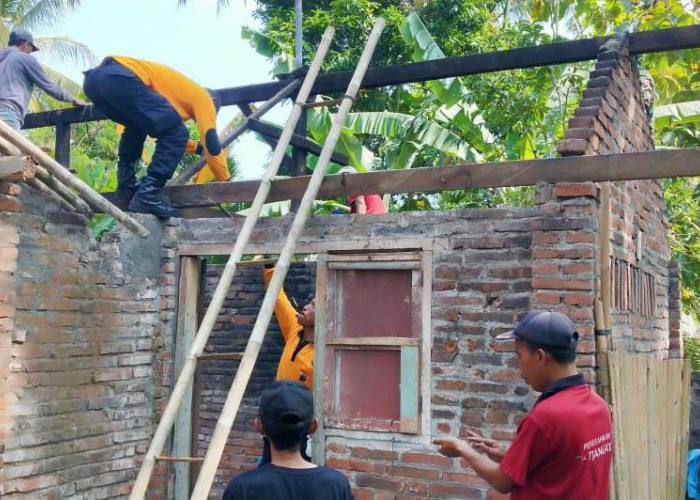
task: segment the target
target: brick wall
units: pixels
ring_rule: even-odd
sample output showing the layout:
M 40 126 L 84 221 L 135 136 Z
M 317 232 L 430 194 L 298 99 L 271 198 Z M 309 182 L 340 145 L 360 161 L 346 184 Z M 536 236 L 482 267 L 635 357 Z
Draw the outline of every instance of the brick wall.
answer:
M 571 211 L 551 213 L 552 207 L 520 210 L 468 210 L 438 213 L 389 214 L 370 218 L 348 216 L 314 217 L 305 232 L 298 252 L 314 252 L 341 239 L 345 243 L 355 243 L 358 250 L 375 247 L 388 241 L 400 246 L 402 240 L 415 243 L 416 239 L 434 242 L 433 261 L 432 346 L 430 427 L 424 435 L 461 434 L 470 427 L 498 439 L 510 440 L 520 419 L 534 401 L 535 395 L 506 362 L 513 355 L 511 346 L 495 346 L 492 337 L 507 330 L 533 304 L 534 232 L 536 227 L 546 231 L 563 227 L 571 217 Z M 327 439 L 326 454 L 327 463 L 347 473 L 359 498 L 394 498 L 455 496 L 485 498 L 488 493 L 486 485 L 456 461 L 437 456 L 432 446 L 425 443 L 371 440 L 335 437 Z M 180 245 L 230 243 L 236 236 L 238 221 L 183 221 L 178 241 Z M 252 238 L 251 253 L 275 252 L 283 242 L 291 221 L 287 219 L 261 220 Z M 247 409 L 232 433 L 229 448 L 242 455 L 234 468 L 251 464 L 249 451 L 258 437 L 240 428 L 254 413 Z M 260 280 L 256 284 L 241 274 L 252 309 L 241 307 L 242 314 L 257 313 L 259 299 L 252 296 L 262 291 Z M 562 242 L 548 244 L 551 251 L 565 251 L 580 246 L 573 229 Z M 583 262 L 591 259 L 588 253 L 581 252 L 568 258 Z M 230 322 L 227 311 L 221 324 L 226 327 Z M 228 333 L 228 342 L 239 342 L 234 334 Z M 238 297 L 239 292 L 232 291 L 228 298 Z M 574 319 L 590 329 L 585 320 Z M 200 412 L 209 411 L 208 407 L 200 407 Z M 310 276 L 306 283 L 314 285 Z
M 118 231 L 99 245 L 90 237 L 82 217 L 62 212 L 27 186 L 9 191 L 4 184 L 0 216 L 3 237 L 0 243 L 0 331 L 1 343 L 0 418 L 4 446 L 1 451 L 2 494 L 3 498 L 111 498 L 126 495 L 135 476 L 136 456 L 144 451 L 151 431 L 152 397 L 152 339 L 157 322 L 160 231 L 149 217 L 142 220 L 152 232 L 150 244 Z
M 634 269 L 637 274 L 647 273 L 653 281 L 651 292 L 655 307 L 654 314 L 644 314 L 630 310 L 636 303 L 636 299 L 622 298 L 623 305 L 612 309 L 612 339 L 614 348 L 638 352 L 661 353 L 667 355 L 670 341 L 677 354 L 679 347 L 679 322 L 669 315 L 669 309 L 677 317 L 678 305 L 675 301 L 669 304 L 669 263 L 670 253 L 667 240 L 668 221 L 664 213 L 665 207 L 662 188 L 658 180 L 611 183 L 611 219 L 612 253 L 617 262 Z M 646 102 L 635 59 L 629 55 L 625 37 L 611 40 L 601 47 L 597 62 L 574 118 L 570 120 L 565 140 L 558 145 L 561 155 L 600 155 L 654 150 L 653 135 L 648 115 L 650 102 Z M 598 187 L 593 183 L 580 183 L 576 189 L 586 190 L 593 199 Z M 642 285 L 638 281 L 631 286 L 641 291 Z M 673 288 L 678 289 L 677 280 Z

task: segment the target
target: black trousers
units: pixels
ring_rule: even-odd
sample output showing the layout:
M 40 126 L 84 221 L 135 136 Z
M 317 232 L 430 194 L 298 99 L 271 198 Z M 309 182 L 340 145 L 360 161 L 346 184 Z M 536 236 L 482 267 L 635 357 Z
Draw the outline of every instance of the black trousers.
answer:
M 120 165 L 131 163 L 141 159 L 144 141 L 147 135 L 156 139 L 156 147 L 151 163 L 148 168 L 148 175 L 158 180 L 161 185 L 171 178 L 184 152 L 190 134 L 176 110 L 163 96 L 146 86 L 134 73 L 111 58 L 107 58 L 101 65 L 85 73 L 84 91 L 96 106 L 104 112 L 107 117 L 125 127 L 119 146 Z

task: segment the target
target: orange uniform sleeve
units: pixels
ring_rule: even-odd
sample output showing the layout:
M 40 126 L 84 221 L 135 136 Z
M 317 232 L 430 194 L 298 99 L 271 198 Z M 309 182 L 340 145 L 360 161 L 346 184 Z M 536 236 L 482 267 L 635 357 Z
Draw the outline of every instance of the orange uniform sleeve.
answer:
M 292 337 L 304 328 L 299 323 L 296 317 L 296 311 L 289 300 L 283 288 L 279 294 L 275 306 L 274 311 L 285 341 L 285 343 Z M 268 287 L 273 275 L 274 269 L 264 269 L 264 277 L 265 287 Z
M 213 103 L 207 92 L 205 91 L 207 97 L 200 100 L 194 104 L 194 119 L 197 124 L 207 163 L 206 167 L 202 169 L 195 179 L 196 183 L 208 182 L 214 178 L 218 181 L 228 181 L 230 177 L 224 150 L 220 147 L 216 130 L 216 111 Z M 211 151 L 212 147 L 217 147 L 220 151 Z

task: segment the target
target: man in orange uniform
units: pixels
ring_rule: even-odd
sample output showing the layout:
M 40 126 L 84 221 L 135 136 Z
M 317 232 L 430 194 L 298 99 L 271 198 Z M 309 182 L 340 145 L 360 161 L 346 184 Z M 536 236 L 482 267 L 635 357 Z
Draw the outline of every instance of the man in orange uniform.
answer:
M 85 73 L 84 92 L 109 118 L 125 127 L 119 146 L 118 177 L 117 196 L 120 203 L 132 211 L 150 213 L 162 218 L 177 216 L 179 212 L 162 198 L 161 189 L 172 176 L 182 156 L 186 151 L 206 154 L 208 167 L 201 172 L 196 181 L 204 181 L 214 177 L 221 182 L 230 178 L 225 156 L 218 138 L 215 120 L 218 107 L 218 97 L 215 92 L 207 90 L 177 71 L 163 65 L 143 60 L 120 56 L 113 56 L 106 59 L 97 67 Z M 146 175 L 137 186 L 136 167 L 142 155 L 143 144 L 147 135 L 156 139 L 156 149 Z M 202 145 L 189 140 L 189 132 L 183 121 L 194 119 L 199 129 Z
M 285 342 L 285 346 L 277 370 L 277 380 L 289 379 L 305 384 L 309 389 L 313 389 L 314 330 L 315 322 L 315 299 L 310 302 L 299 312 L 293 307 L 285 292 L 281 290 L 276 302 L 274 311 Z M 264 277 L 266 288 L 270 283 L 274 270 L 266 265 Z
M 284 339 L 285 345 L 278 366 L 276 380 L 292 380 L 302 383 L 313 391 L 314 334 L 315 330 L 315 299 L 305 305 L 299 313 L 291 303 L 284 290 L 280 290 L 276 303 L 274 311 Z M 271 452 L 269 440 L 265 438 L 260 466 L 270 463 L 271 459 Z M 264 279 L 266 288 L 269 286 L 274 270 L 271 264 L 265 264 Z M 310 463 L 311 459 L 307 451 L 308 445 L 308 436 L 304 436 L 301 445 L 301 453 L 303 458 Z

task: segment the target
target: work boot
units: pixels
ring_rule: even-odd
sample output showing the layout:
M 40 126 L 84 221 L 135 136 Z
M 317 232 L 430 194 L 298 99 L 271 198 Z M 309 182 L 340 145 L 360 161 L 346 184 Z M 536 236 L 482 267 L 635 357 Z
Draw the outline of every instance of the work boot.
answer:
M 136 171 L 137 161 L 124 161 L 120 160 L 118 164 L 117 179 L 118 183 L 117 188 L 115 191 L 115 205 L 122 210 L 127 210 L 130 202 L 134 195 L 137 189 Z
M 128 207 L 130 211 L 152 214 L 159 218 L 178 217 L 179 211 L 173 207 L 163 198 L 161 190 L 164 184 L 162 181 L 146 175 L 141 181 Z

